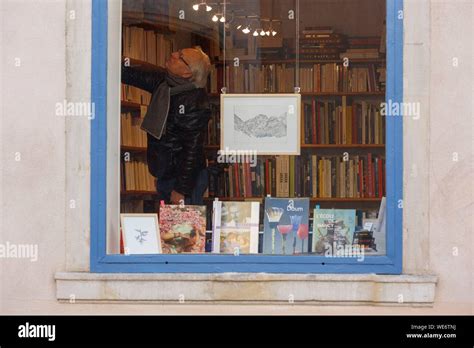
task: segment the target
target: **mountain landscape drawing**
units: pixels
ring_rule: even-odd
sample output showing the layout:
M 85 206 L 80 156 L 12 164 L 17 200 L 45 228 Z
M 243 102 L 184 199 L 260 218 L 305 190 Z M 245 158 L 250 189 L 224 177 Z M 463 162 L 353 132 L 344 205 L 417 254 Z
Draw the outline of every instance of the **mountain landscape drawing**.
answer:
M 242 120 L 238 115 L 234 114 L 234 130 L 241 132 L 245 134 L 250 137 L 258 138 L 262 138 L 273 137 L 279 138 L 283 137 L 287 135 L 287 112 L 279 116 L 268 116 L 264 114 L 259 114 L 245 121 Z

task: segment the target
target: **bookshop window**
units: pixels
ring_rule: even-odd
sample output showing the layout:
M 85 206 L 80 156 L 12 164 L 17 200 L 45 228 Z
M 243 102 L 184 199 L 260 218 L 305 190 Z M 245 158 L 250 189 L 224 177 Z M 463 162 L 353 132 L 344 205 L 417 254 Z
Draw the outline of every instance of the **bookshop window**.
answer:
M 125 0 L 118 2 L 93 1 L 93 96 L 106 117 L 92 124 L 92 235 L 91 270 L 99 272 L 194 272 L 397 273 L 401 273 L 402 146 L 401 117 L 393 117 L 387 105 L 401 101 L 402 2 L 398 0 L 260 0 L 202 1 Z M 96 153 L 93 148 L 102 146 L 105 151 Z

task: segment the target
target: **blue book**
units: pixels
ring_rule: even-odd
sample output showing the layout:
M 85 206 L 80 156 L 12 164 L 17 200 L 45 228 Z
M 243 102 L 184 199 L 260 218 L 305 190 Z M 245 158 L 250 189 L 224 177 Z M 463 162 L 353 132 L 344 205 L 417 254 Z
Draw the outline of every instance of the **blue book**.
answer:
M 309 249 L 308 237 L 309 225 L 309 198 L 277 198 L 265 197 L 264 223 L 263 254 L 270 254 L 290 255 L 295 254 L 308 253 Z
M 314 209 L 313 220 L 313 227 L 312 250 L 315 253 L 319 255 L 325 255 L 329 252 L 333 255 L 338 249 L 353 245 L 352 244 L 356 223 L 356 210 L 342 209 Z

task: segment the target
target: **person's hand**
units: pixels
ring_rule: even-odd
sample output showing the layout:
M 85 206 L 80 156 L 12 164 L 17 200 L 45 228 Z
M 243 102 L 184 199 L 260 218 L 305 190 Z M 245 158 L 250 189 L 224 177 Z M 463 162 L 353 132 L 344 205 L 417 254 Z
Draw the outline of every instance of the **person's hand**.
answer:
M 171 195 L 170 200 L 172 204 L 178 205 L 182 202 L 180 202 L 182 199 L 184 203 L 184 195 L 180 193 L 173 190 L 171 193 Z

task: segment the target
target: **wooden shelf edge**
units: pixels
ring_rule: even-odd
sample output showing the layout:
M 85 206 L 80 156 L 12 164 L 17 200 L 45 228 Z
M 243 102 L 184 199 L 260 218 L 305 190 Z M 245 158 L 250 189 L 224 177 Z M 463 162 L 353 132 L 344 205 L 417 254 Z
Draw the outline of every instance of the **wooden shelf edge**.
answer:
M 121 100 L 121 107 L 127 109 L 135 109 L 140 110 L 141 104 L 133 102 Z
M 357 203 L 364 202 L 380 202 L 382 198 L 318 198 L 308 197 L 311 202 L 353 202 Z M 262 200 L 267 197 L 218 197 L 219 201 L 241 201 Z M 216 197 L 204 197 L 204 200 L 209 201 L 213 201 Z M 308 198 L 306 197 L 272 197 L 275 198 Z
M 147 147 L 141 147 L 131 146 L 121 145 L 121 151 L 139 152 L 145 152 L 147 151 Z
M 155 195 L 158 193 L 155 191 L 122 191 L 121 190 L 120 195 Z
M 301 144 L 301 148 L 359 148 L 363 149 L 370 148 L 381 148 L 381 149 L 385 148 L 385 144 Z
M 240 59 L 240 63 L 249 63 L 272 64 L 289 64 L 296 63 L 296 59 L 271 59 L 257 58 L 255 59 Z M 360 64 L 367 63 L 385 63 L 387 58 L 354 58 L 350 59 L 350 63 Z M 317 64 L 334 63 L 343 63 L 343 59 L 330 59 L 326 60 L 308 59 L 300 59 L 299 62 L 300 64 L 311 63 Z M 213 61 L 213 64 L 221 65 L 225 62 L 223 60 Z M 233 64 L 234 60 L 225 59 L 226 64 Z

